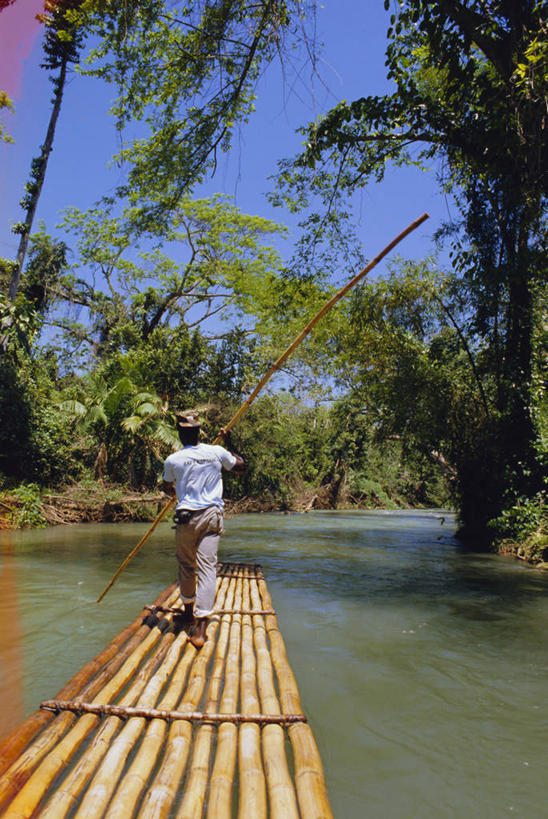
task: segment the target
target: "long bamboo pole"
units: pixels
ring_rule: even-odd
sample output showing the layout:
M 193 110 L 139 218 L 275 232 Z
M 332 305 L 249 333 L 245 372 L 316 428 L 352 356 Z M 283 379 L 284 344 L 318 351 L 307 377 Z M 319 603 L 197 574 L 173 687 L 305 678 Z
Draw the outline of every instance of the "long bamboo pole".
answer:
M 175 499 L 171 499 L 163 508 L 153 523 L 134 548 L 127 556 L 119 567 L 116 572 L 99 597 L 97 598 L 96 603 L 100 602 L 132 559 L 137 554 L 153 532 L 166 515 Z
M 352 288 L 360 281 L 398 244 L 425 221 L 430 217 L 427 213 L 423 213 L 398 235 L 354 277 L 326 302 L 319 312 L 313 317 L 299 334 L 268 370 L 248 397 L 225 427 L 226 431 L 230 431 L 237 422 L 247 411 L 259 393 L 274 374 L 328 311 Z M 101 601 L 131 560 L 137 554 L 169 510 L 174 502 L 174 498 L 170 498 L 149 529 L 119 567 L 111 580 L 97 599 L 97 604 Z M 217 444 L 222 440 L 219 435 L 212 443 Z

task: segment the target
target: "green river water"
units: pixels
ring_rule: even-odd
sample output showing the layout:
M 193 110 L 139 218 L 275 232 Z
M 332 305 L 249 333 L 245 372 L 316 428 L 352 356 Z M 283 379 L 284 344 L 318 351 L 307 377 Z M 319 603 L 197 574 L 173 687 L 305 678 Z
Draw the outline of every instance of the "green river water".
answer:
M 529 819 L 548 817 L 547 779 L 548 575 L 508 558 L 467 553 L 455 538 L 451 514 L 425 510 L 408 512 L 315 512 L 305 515 L 245 515 L 226 521 L 220 559 L 262 563 L 305 709 L 321 750 L 332 808 L 337 819 L 423 819 L 520 816 Z M 4 704 L 0 714 L 0 736 L 51 696 L 174 578 L 173 534 L 168 523 L 162 524 L 99 606 L 93 603 L 123 559 L 147 528 L 145 524 L 85 525 L 26 532 L 0 533 L 2 622 L 0 646 L 0 682 Z

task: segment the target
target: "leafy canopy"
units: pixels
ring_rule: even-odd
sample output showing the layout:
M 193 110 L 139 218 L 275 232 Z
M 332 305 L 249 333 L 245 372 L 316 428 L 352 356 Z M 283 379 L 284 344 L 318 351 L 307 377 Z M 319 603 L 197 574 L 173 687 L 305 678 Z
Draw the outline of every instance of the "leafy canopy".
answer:
M 57 292 L 58 302 L 70 305 L 79 311 L 78 319 L 60 320 L 58 313 L 52 318 L 79 346 L 83 344 L 96 356 L 103 357 L 114 350 L 128 350 L 150 337 L 156 329 L 183 326 L 188 330 L 203 325 L 214 335 L 225 335 L 230 332 L 210 323 L 215 319 L 243 319 L 252 315 L 257 303 L 267 303 L 276 286 L 282 264 L 278 252 L 263 242 L 284 233 L 284 229 L 269 220 L 242 213 L 221 196 L 202 200 L 183 199 L 171 216 L 168 231 L 158 224 L 144 237 L 136 226 L 137 212 L 127 206 L 118 218 L 109 209 L 97 207 L 85 212 L 70 208 L 66 213 L 63 227 L 77 236 L 77 275 L 64 275 Z M 252 330 L 255 322 L 251 317 L 248 329 Z
M 251 4 L 243 0 L 200 0 L 191 4 L 174 3 L 169 0 L 133 0 L 106 4 L 98 0 L 85 0 L 75 16 L 100 42 L 88 58 L 86 72 L 118 85 L 119 93 L 112 110 L 123 136 L 123 144 L 118 159 L 130 167 L 127 182 L 118 188 L 117 194 L 141 205 L 143 225 L 150 217 L 158 219 L 169 213 L 204 175 L 215 168 L 219 153 L 230 149 L 236 128 L 253 112 L 256 84 L 265 66 L 277 55 L 283 54 L 286 35 L 294 38 L 301 27 L 301 17 L 305 8 L 313 5 L 303 1 L 260 0 Z

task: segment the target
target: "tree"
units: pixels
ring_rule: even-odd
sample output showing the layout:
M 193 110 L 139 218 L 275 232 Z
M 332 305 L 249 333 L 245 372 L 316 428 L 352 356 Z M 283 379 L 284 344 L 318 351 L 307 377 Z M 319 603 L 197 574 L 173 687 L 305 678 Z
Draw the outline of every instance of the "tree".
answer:
M 12 101 L 4 91 L 0 91 L 0 110 L 5 109 L 13 112 L 14 110 Z M 0 122 L 0 142 L 13 142 L 13 138 L 7 132 L 2 124 Z
M 78 248 L 77 268 L 80 276 L 63 276 L 57 289 L 58 303 L 67 303 L 84 310 L 77 324 L 55 313 L 48 320 L 61 327 L 77 344 L 87 345 L 94 357 L 101 359 L 114 350 L 128 350 L 145 342 L 160 328 L 174 328 L 182 324 L 189 331 L 198 327 L 208 327 L 210 335 L 219 337 L 229 334 L 230 329 L 219 328 L 219 321 L 252 315 L 256 302 L 266 303 L 277 285 L 281 263 L 278 253 L 263 241 L 284 232 L 283 228 L 265 219 L 244 214 L 228 203 L 225 197 L 217 196 L 207 200 L 183 199 L 172 214 L 167 228 L 162 225 L 140 237 L 134 221 L 135 210 L 127 207 L 118 219 L 104 208 L 94 208 L 87 212 L 68 210 L 64 225 L 77 236 Z M 182 248 L 187 255 L 184 261 L 175 260 L 160 249 L 160 244 L 182 256 Z
M 83 32 L 79 30 L 69 21 L 67 14 L 69 10 L 77 8 L 82 0 L 62 0 L 58 3 L 53 0 L 45 0 L 46 13 L 42 18 L 46 26 L 46 34 L 43 48 L 45 57 L 42 67 L 54 71 L 58 70 L 57 76 L 51 78 L 54 90 L 52 101 L 52 109 L 45 140 L 41 148 L 39 156 L 32 160 L 30 180 L 26 185 L 26 196 L 20 201 L 25 213 L 23 221 L 14 225 L 13 232 L 21 234 L 15 263 L 11 267 L 11 278 L 8 294 L 10 300 L 14 301 L 18 290 L 34 219 L 45 177 L 50 154 L 52 150 L 56 127 L 61 107 L 68 68 L 70 64 L 76 62 L 83 38 Z
M 117 377 L 108 379 L 109 374 L 99 370 L 88 375 L 75 388 L 71 387 L 59 394 L 57 405 L 59 410 L 75 422 L 75 428 L 81 434 L 91 434 L 91 445 L 95 464 L 102 460 L 101 479 L 106 467 L 111 478 L 118 481 L 124 479 L 133 487 L 156 484 L 157 466 L 178 443 L 175 427 L 166 402 L 149 387 L 150 381 L 145 373 L 128 358 L 122 358 L 120 362 L 120 370 Z M 70 398 L 66 395 L 75 392 L 77 397 Z
M 254 3 L 238 0 L 199 0 L 188 5 L 167 0 L 131 0 L 127 2 L 106 4 L 99 0 L 86 0 L 76 18 L 100 40 L 90 56 L 87 71 L 119 86 L 119 96 L 113 108 L 124 141 L 119 158 L 129 169 L 127 181 L 117 189 L 117 195 L 140 207 L 141 220 L 145 228 L 150 218 L 160 220 L 178 206 L 179 201 L 216 166 L 220 152 L 229 150 L 234 132 L 252 114 L 257 82 L 263 70 L 275 57 L 285 55 L 286 67 L 290 60 L 290 49 L 284 47 L 285 38 L 297 39 L 302 31 L 304 10 L 315 6 L 303 0 L 260 0 Z M 137 132 L 131 127 L 139 122 Z
M 476 496 L 484 502 L 485 496 L 481 489 L 489 461 L 471 477 L 467 472 L 471 449 L 482 434 L 491 412 L 489 396 L 494 392 L 489 357 L 479 334 L 470 332 L 468 287 L 452 274 L 442 272 L 433 261 L 418 263 L 393 259 L 388 277 L 367 283 L 354 293 L 349 306 L 346 325 L 340 325 L 334 364 L 347 401 L 367 418 L 377 440 L 401 440 L 403 456 L 436 463 L 453 485 L 453 494 L 469 509 Z
M 470 477 L 487 458 L 489 464 L 482 496 L 462 505 L 462 517 L 468 529 L 484 534 L 487 521 L 520 496 L 535 494 L 543 480 L 533 408 L 533 337 L 538 316 L 536 295 L 544 274 L 547 177 L 546 132 L 547 118 L 546 27 L 542 17 L 543 4 L 532 0 L 518 3 L 445 0 L 434 5 L 428 0 L 407 0 L 392 14 L 387 53 L 388 75 L 396 85 L 394 94 L 382 97 L 363 97 L 350 103 L 343 102 L 305 130 L 306 148 L 295 166 L 289 161 L 282 170 L 282 183 L 301 191 L 305 177 L 312 189 L 326 189 L 326 174 L 345 192 L 382 177 L 387 164 L 439 162 L 441 183 L 455 198 L 463 218 L 444 232 L 453 238 L 454 267 L 469 285 L 472 324 L 488 347 L 495 387 L 490 396 L 490 409 L 475 442 L 471 441 L 465 473 Z

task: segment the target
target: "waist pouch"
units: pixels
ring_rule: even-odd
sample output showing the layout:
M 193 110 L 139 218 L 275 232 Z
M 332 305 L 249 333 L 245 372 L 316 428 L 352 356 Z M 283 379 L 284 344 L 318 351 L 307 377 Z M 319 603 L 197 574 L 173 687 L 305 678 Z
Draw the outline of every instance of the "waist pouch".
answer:
M 182 525 L 187 524 L 192 516 L 198 512 L 204 510 L 197 510 L 193 511 L 189 510 L 179 509 L 174 514 L 173 520 L 176 525 Z

